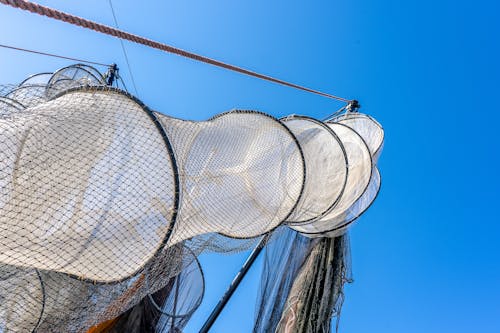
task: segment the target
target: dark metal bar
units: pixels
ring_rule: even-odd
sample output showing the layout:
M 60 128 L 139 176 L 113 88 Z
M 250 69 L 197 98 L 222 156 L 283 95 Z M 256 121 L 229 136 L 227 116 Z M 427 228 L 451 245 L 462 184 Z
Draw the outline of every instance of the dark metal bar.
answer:
M 207 333 L 217 319 L 236 289 L 259 255 L 270 235 L 265 235 L 254 249 L 240 270 L 235 277 L 227 290 L 212 312 L 203 326 L 199 332 L 202 333 Z

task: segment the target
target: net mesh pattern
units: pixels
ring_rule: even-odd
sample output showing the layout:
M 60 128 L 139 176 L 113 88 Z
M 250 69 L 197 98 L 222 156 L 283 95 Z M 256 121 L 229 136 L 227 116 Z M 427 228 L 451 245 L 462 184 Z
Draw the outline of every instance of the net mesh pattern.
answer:
M 13 99 L 6 97 L 4 97 L 0 96 L 0 116 L 4 116 L 8 115 L 12 113 L 21 111 L 25 109 L 25 107 L 17 101 Z
M 0 265 L 0 331 L 5 332 L 31 332 L 38 326 L 43 310 L 44 287 L 39 274 L 35 269 L 25 268 L 19 268 L 12 266 L 4 265 Z
M 179 266 L 180 272 L 175 276 L 169 279 L 164 287 L 142 299 L 139 303 L 115 319 L 112 327 L 101 329 L 100 333 L 120 333 L 124 332 L 131 333 L 180 332 L 187 323 L 196 309 L 202 301 L 205 285 L 203 272 L 194 252 L 185 246 L 179 247 L 183 260 Z
M 268 244 L 264 249 L 263 256 L 263 266 L 259 290 L 257 297 L 255 312 L 254 332 L 274 332 L 280 320 L 285 307 L 287 298 L 296 276 L 304 263 L 314 244 L 314 239 L 303 237 L 297 232 L 288 228 L 280 228 L 273 233 Z
M 332 118 L 332 122 L 340 123 L 348 126 L 356 131 L 364 140 L 371 152 L 373 159 L 376 161 L 381 153 L 384 141 L 384 132 L 382 126 L 376 120 L 369 116 L 364 114 L 358 113 L 348 113 L 339 116 L 333 119 Z
M 63 272 L 87 279 L 108 282 L 122 279 L 142 268 L 160 247 L 172 223 L 174 195 L 174 179 L 172 163 L 162 138 L 152 121 L 139 105 L 125 95 L 116 92 L 84 89 L 73 91 L 19 113 L 13 113 L 0 119 L 1 153 L 0 163 L 2 190 L 0 201 L 0 233 L 4 239 L 0 244 L 0 262 L 8 264 Z
M 22 108 L 27 108 L 35 106 L 48 100 L 46 93 L 47 86 L 44 84 L 24 84 L 26 85 L 12 86 L 3 86 L 1 90 L 3 90 L 2 93 L 3 97 L 14 101 L 22 105 Z
M 371 205 L 379 194 L 381 183 L 381 177 L 378 168 L 374 165 L 371 178 L 367 188 L 359 199 L 354 202 L 345 213 L 337 217 L 333 223 L 338 226 L 330 231 L 322 234 L 321 237 L 336 237 L 346 233 L 351 224 L 359 218 Z
M 143 271 L 121 282 L 110 284 L 95 284 L 91 282 L 81 281 L 57 272 L 41 272 L 42 279 L 45 287 L 45 295 L 44 310 L 38 332 L 85 332 L 88 328 L 108 320 L 115 318 L 140 303 L 147 301 L 149 295 L 165 290 L 169 291 L 169 283 L 187 267 L 191 266 L 194 259 L 185 255 L 182 246 L 178 245 L 162 250 L 160 259 L 150 262 Z
M 302 193 L 304 174 L 303 158 L 300 148 L 291 132 L 277 120 L 259 112 L 235 110 L 221 115 L 206 122 L 193 122 L 176 119 L 159 114 L 158 118 L 172 142 L 179 171 L 181 186 L 180 210 L 170 243 L 175 243 L 203 233 L 216 232 L 232 238 L 252 238 L 263 234 L 279 226 L 290 214 Z
M 91 67 L 79 64 L 63 68 L 53 73 L 43 73 L 29 77 L 20 84 L 0 86 L 0 332 L 102 332 L 180 332 L 203 297 L 204 287 L 203 271 L 196 258 L 202 252 L 234 253 L 254 247 L 263 235 L 272 232 L 268 241 L 269 257 L 284 274 L 286 281 L 268 281 L 264 293 L 272 293 L 262 318 L 280 318 L 287 313 L 286 300 L 302 286 L 310 285 L 314 274 L 313 265 L 303 273 L 304 267 L 324 240 L 303 237 L 289 226 L 311 237 L 337 237 L 373 203 L 380 187 L 380 175 L 375 163 L 383 143 L 383 128 L 371 118 L 360 114 L 345 114 L 326 125 L 311 118 L 295 116 L 280 120 L 260 112 L 235 110 L 201 122 L 184 121 L 152 111 L 131 95 L 105 85 L 105 77 Z M 327 257 L 329 245 L 322 247 L 320 258 Z M 271 306 L 272 299 L 281 301 L 279 306 Z M 268 265 L 265 275 L 276 270 Z M 329 262 L 333 266 L 342 264 L 338 260 Z M 331 301 L 325 307 L 335 307 Z
M 51 75 L 46 84 L 45 94 L 49 99 L 54 97 L 61 92 L 68 90 L 71 88 L 83 86 L 98 86 L 103 84 L 104 82 L 102 75 L 92 67 L 78 64 L 76 65 L 72 65 L 61 69 L 57 71 L 52 75 Z M 39 77 L 34 76 L 30 81 L 33 81 L 36 77 L 39 81 L 47 78 L 47 76 Z
M 158 292 L 150 296 L 149 299 L 159 313 L 158 320 L 156 327 L 158 331 L 163 331 L 168 327 L 171 331 L 175 329 L 182 330 L 202 301 L 205 289 L 204 275 L 200 264 L 196 258 L 195 253 L 186 247 L 185 255 L 192 260 L 186 260 L 187 262 L 180 273 L 175 277 L 169 287 L 169 292 L 164 293 Z
M 370 151 L 361 136 L 356 133 L 353 129 L 342 124 L 334 123 L 327 124 L 335 131 L 341 140 L 347 154 L 348 168 L 347 183 L 346 181 L 344 192 L 334 208 L 329 212 L 318 220 L 311 223 L 294 226 L 291 227 L 300 232 L 308 234 L 320 234 L 336 228 L 344 221 L 344 217 L 346 213 L 351 207 L 363 194 L 366 190 L 370 180 L 373 166 Z
M 346 185 L 347 179 L 347 157 L 342 143 L 336 134 L 328 126 L 314 119 L 305 117 L 294 116 L 283 119 L 283 121 L 296 137 L 304 152 L 304 156 L 306 169 L 306 182 L 303 194 L 298 203 L 293 213 L 288 219 L 288 223 L 293 224 L 315 221 L 330 211 L 341 197 Z
M 335 238 L 321 238 L 314 246 L 294 280 L 293 284 L 287 298 L 280 320 L 277 325 L 276 332 L 322 332 L 327 333 L 332 331 L 332 318 L 337 318 L 337 328 L 343 299 L 343 287 L 345 283 L 351 281 L 349 241 L 346 234 Z
M 40 85 L 47 85 L 47 84 L 52 77 L 54 73 L 38 73 L 30 76 L 24 80 L 19 84 L 19 86 Z M 73 67 L 77 66 L 81 66 L 79 65 L 73 65 Z M 100 85 L 104 82 L 99 82 Z
M 340 318 L 340 311 L 343 300 L 343 285 L 351 280 L 349 241 L 347 235 L 334 238 L 327 238 L 317 239 L 305 237 L 294 230 L 287 229 L 273 235 L 274 240 L 266 248 L 264 255 L 264 264 L 256 306 L 254 333 L 281 332 L 294 332 L 298 333 L 317 332 L 331 332 L 331 318 Z

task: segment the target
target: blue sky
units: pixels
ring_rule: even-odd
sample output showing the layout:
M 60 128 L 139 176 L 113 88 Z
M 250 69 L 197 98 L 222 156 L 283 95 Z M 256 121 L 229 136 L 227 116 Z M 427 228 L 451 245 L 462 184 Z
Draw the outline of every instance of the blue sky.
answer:
M 500 4 L 494 1 L 392 1 L 386 0 L 314 1 L 149 1 L 115 0 L 114 5 L 120 26 L 124 30 L 257 71 L 345 97 L 359 99 L 365 112 L 379 120 L 386 130 L 386 143 L 379 165 L 384 181 L 379 198 L 351 232 L 353 268 L 355 283 L 346 287 L 346 298 L 340 324 L 340 333 L 500 332 L 500 219 L 498 215 L 500 176 L 498 139 L 500 71 L 500 26 L 498 19 Z M 200 120 L 235 107 L 260 110 L 278 116 L 296 113 L 322 118 L 342 105 L 327 99 L 258 80 L 125 42 L 140 98 L 152 108 L 177 117 Z M 118 40 L 8 7 L 0 6 L 1 43 L 108 63 L 117 62 L 130 90 L 132 85 Z M 198 312 L 187 332 L 195 332 L 245 259 L 244 254 L 217 258 L 206 256 L 207 289 L 206 302 Z M 247 332 L 252 323 L 258 270 L 256 265 L 214 327 L 213 332 Z M 65 61 L 0 49 L 0 83 L 15 83 L 32 73 L 54 70 L 70 63 Z M 48 0 L 38 2 L 102 23 L 114 25 L 108 2 L 103 0 L 69 1 Z

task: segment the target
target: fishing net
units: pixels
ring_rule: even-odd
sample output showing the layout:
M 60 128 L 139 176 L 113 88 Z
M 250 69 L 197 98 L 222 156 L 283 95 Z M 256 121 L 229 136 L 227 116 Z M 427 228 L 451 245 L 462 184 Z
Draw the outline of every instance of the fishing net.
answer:
M 357 113 L 347 113 L 331 120 L 328 124 L 340 138 L 347 154 L 348 166 L 348 182 L 340 200 L 329 213 L 313 223 L 297 224 L 289 224 L 295 229 L 305 226 L 313 230 L 318 227 L 322 232 L 316 233 L 298 233 L 289 229 L 273 235 L 274 241 L 267 245 L 264 256 L 264 266 L 261 276 L 260 294 L 258 294 L 254 332 L 291 332 L 298 333 L 321 332 L 331 332 L 333 328 L 332 318 L 336 318 L 336 329 L 338 329 L 338 322 L 344 297 L 343 292 L 343 285 L 351 280 L 349 241 L 346 233 L 351 224 L 359 218 L 369 207 L 378 195 L 381 184 L 381 178 L 376 163 L 383 145 L 384 133 L 382 127 L 369 116 Z M 366 174 L 370 175 L 366 186 Z M 366 171 L 371 165 L 371 172 Z
M 0 199 L 0 233 L 4 239 L 0 244 L 0 263 L 62 272 L 93 281 L 110 282 L 123 279 L 140 270 L 161 247 L 173 223 L 175 195 L 175 178 L 172 159 L 161 135 L 152 119 L 141 105 L 122 93 L 108 90 L 80 88 L 18 113 L 12 113 L 0 119 L 0 156 L 1 182 L 3 190 Z
M 169 292 L 159 292 L 149 295 L 149 300 L 159 314 L 156 326 L 156 331 L 161 332 L 175 332 L 175 330 L 182 330 L 200 304 L 203 298 L 205 285 L 203 272 L 200 264 L 195 255 L 189 248 L 185 248 L 189 251 L 185 254 L 189 259 L 179 274 L 172 279 Z M 136 333 L 142 333 L 142 331 Z
M 327 125 L 314 119 L 302 116 L 291 116 L 282 120 L 296 137 L 304 152 L 306 175 L 307 182 L 305 184 L 304 192 L 291 216 L 287 219 L 289 224 L 299 224 L 314 221 L 326 214 L 333 209 L 341 197 L 346 185 L 347 177 L 347 157 L 342 143 L 336 133 Z
M 14 112 L 18 112 L 24 109 L 25 107 L 21 104 L 15 100 L 7 97 L 4 97 L 0 96 L 0 114 L 1 116 L 5 116 Z
M 203 297 L 205 283 L 202 268 L 195 255 L 188 247 L 184 246 L 181 250 L 184 257 L 180 272 L 175 276 L 171 278 L 165 286 L 154 293 L 141 300 L 137 305 L 121 315 L 116 319 L 111 327 L 102 329 L 100 332 L 105 333 L 119 333 L 124 332 L 131 333 L 180 332 L 187 323 L 201 302 Z
M 78 64 L 62 68 L 52 74 L 46 83 L 46 88 L 45 93 L 48 99 L 55 97 L 61 92 L 74 87 L 89 86 L 99 86 L 104 84 L 104 78 L 97 70 L 89 66 Z M 47 76 L 43 77 L 47 79 Z M 31 80 L 33 80 L 33 76 Z
M 344 191 L 340 199 L 332 210 L 320 218 L 319 220 L 312 223 L 290 226 L 301 233 L 310 234 L 319 234 L 331 231 L 338 227 L 344 221 L 344 217 L 346 213 L 350 208 L 363 194 L 366 190 L 371 177 L 371 172 L 373 167 L 370 152 L 366 144 L 360 135 L 356 131 L 345 125 L 337 123 L 329 123 L 328 125 L 339 137 L 345 149 L 348 163 L 348 171 L 347 180 Z
M 279 322 L 276 328 L 276 332 L 321 332 L 327 333 L 331 331 L 333 317 L 337 317 L 337 326 L 343 299 L 343 287 L 346 282 L 350 282 L 350 266 L 349 243 L 347 235 L 334 238 L 322 238 L 314 246 L 294 280 Z
M 353 203 L 343 214 L 338 216 L 332 223 L 337 226 L 331 231 L 322 233 L 321 237 L 336 237 L 345 233 L 354 221 L 356 221 L 371 205 L 379 194 L 381 183 L 381 177 L 378 168 L 374 166 L 372 171 L 372 175 L 368 186 L 360 198 Z
M 256 316 L 254 326 L 254 332 L 274 332 L 281 317 L 286 304 L 286 300 L 292 286 L 295 278 L 311 250 L 316 240 L 302 236 L 297 232 L 288 228 L 281 228 L 271 235 L 271 240 L 264 249 L 263 254 L 263 265 L 260 284 L 256 304 Z
M 177 251 L 175 246 L 164 248 L 163 244 L 173 224 L 177 191 L 172 154 L 151 112 L 140 103 L 125 93 L 104 87 L 102 79 L 94 70 L 79 65 L 60 70 L 53 74 L 44 74 L 31 77 L 18 86 L 3 86 L 0 90 L 0 183 L 2 190 L 0 197 L 0 284 L 0 326 L 2 332 L 82 332 L 101 321 L 114 318 L 164 286 L 170 278 L 178 274 L 181 262 L 190 259 Z M 147 279 L 154 282 L 145 285 Z
M 84 332 L 90 327 L 114 318 L 131 308 L 145 299 L 150 295 L 168 287 L 169 283 L 187 267 L 193 264 L 194 258 L 186 255 L 181 244 L 161 250 L 158 260 L 150 262 L 143 271 L 123 281 L 110 284 L 97 284 L 72 278 L 68 275 L 57 272 L 42 272 L 41 276 L 45 287 L 45 308 L 38 332 Z
M 359 199 L 354 202 L 343 214 L 340 214 L 330 223 L 338 226 L 332 230 L 321 235 L 325 237 L 335 237 L 344 234 L 352 223 L 358 219 L 371 205 L 379 194 L 381 183 L 381 176 L 376 164 L 382 150 L 384 139 L 384 132 L 382 126 L 370 116 L 358 113 L 348 113 L 333 119 L 332 122 L 337 122 L 348 126 L 357 132 L 363 139 L 369 149 L 372 156 L 372 162 L 373 166 L 370 180 L 368 186 Z
M 0 332 L 32 332 L 39 324 L 43 310 L 44 287 L 39 273 L 34 269 L 26 268 L 26 269 L 5 265 L 0 265 Z
M 169 244 L 210 232 L 217 232 L 228 237 L 237 238 L 250 238 L 259 236 L 279 226 L 290 215 L 302 193 L 304 182 L 304 162 L 301 149 L 292 133 L 278 120 L 268 115 L 252 111 L 242 111 L 236 110 L 218 116 L 205 122 L 193 122 L 181 120 L 157 114 L 159 120 L 171 141 L 176 157 L 182 192 L 176 226 Z
M 183 328 L 202 299 L 204 287 L 203 274 L 196 257 L 204 252 L 233 253 L 253 248 L 262 235 L 272 232 L 269 252 L 278 257 L 287 282 L 275 288 L 283 291 L 281 311 L 285 311 L 283 297 L 290 294 L 303 268 L 316 245 L 324 241 L 301 236 L 286 225 L 311 237 L 336 236 L 345 232 L 350 223 L 367 209 L 378 193 L 381 178 L 375 165 L 383 140 L 383 129 L 369 117 L 344 115 L 327 124 L 307 117 L 294 116 L 280 120 L 260 112 L 239 110 L 224 113 L 203 122 L 179 120 L 151 110 L 128 93 L 105 85 L 106 78 L 91 67 L 79 64 L 29 77 L 19 85 L 0 86 L 0 332 L 85 332 L 93 326 L 94 333 L 126 331 L 176 332 Z M 280 235 L 288 233 L 301 241 L 281 241 Z M 274 309 L 273 318 L 280 317 Z
M 1 88 L 8 93 L 2 94 L 4 98 L 14 101 L 21 105 L 22 108 L 26 108 L 35 106 L 43 102 L 47 101 L 47 97 L 45 93 L 46 89 L 46 84 L 26 84 L 12 87 L 6 86 Z
M 264 263 L 256 306 L 256 315 L 253 333 L 282 332 L 304 333 L 311 332 L 330 332 L 332 317 L 339 318 L 343 297 L 343 283 L 350 281 L 350 265 L 349 242 L 346 235 L 335 238 L 314 239 L 305 237 L 293 230 L 289 229 L 272 236 L 278 239 L 267 245 L 264 254 Z
M 347 113 L 331 119 L 331 121 L 343 124 L 348 126 L 357 132 L 364 140 L 370 150 L 373 160 L 377 161 L 382 150 L 384 139 L 384 132 L 382 127 L 376 120 L 369 116 L 361 113 Z

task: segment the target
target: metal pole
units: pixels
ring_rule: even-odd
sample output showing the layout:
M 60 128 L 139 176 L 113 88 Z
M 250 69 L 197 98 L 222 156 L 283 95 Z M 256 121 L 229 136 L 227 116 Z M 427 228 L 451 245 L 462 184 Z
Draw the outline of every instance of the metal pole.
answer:
M 251 267 L 262 250 L 265 244 L 269 237 L 269 235 L 267 235 L 262 238 L 258 244 L 254 249 L 240 270 L 235 277 L 227 290 L 212 312 L 203 326 L 198 333 L 208 333 L 208 332 L 214 323 L 237 288 L 244 277 Z

